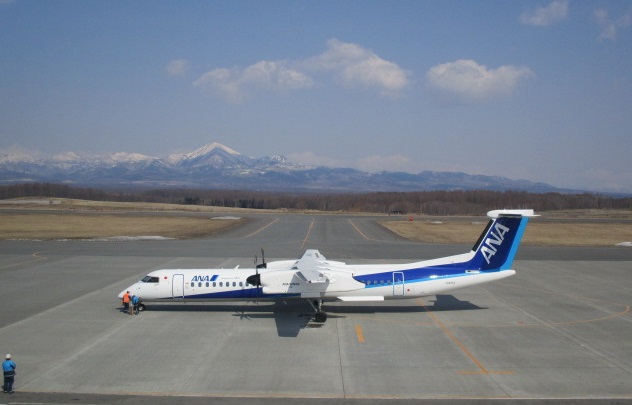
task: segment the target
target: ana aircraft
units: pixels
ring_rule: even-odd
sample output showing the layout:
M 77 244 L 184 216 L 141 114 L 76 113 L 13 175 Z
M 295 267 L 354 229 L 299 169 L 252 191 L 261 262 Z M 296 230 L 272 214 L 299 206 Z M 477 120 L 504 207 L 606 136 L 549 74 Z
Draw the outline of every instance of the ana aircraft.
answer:
M 166 269 L 153 271 L 118 295 L 120 300 L 127 291 L 142 298 L 141 310 L 145 309 L 145 303 L 173 301 L 178 302 L 223 301 L 238 300 L 248 301 L 305 299 L 315 310 L 315 322 L 325 322 L 328 316 L 322 309 L 323 301 L 383 301 L 387 299 L 406 299 L 440 294 L 457 289 L 503 279 L 516 273 L 511 267 L 529 218 L 535 216 L 533 210 L 496 210 L 487 213 L 491 219 L 470 252 L 464 254 L 405 264 L 374 264 L 350 265 L 343 262 L 328 260 L 317 250 L 307 250 L 300 259 L 264 262 L 251 269 L 194 269 Z

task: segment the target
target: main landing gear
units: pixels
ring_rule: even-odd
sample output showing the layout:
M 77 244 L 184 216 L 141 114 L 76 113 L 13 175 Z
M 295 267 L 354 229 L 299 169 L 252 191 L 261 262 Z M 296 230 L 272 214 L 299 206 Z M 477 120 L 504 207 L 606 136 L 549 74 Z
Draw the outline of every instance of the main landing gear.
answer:
M 321 300 L 308 300 L 308 302 L 312 307 L 315 311 L 314 320 L 319 323 L 323 323 L 326 322 L 327 318 L 327 313 L 321 310 L 323 301 Z

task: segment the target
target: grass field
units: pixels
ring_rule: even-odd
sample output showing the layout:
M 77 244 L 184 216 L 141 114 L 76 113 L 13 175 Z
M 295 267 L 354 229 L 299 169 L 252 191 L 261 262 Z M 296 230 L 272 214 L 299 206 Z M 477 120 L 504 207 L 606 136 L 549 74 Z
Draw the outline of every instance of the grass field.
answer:
M 260 214 L 270 212 L 278 214 L 284 211 L 247 210 L 229 207 L 192 206 L 168 204 L 100 202 L 77 200 L 39 198 L 35 199 L 9 200 L 0 201 L 0 240 L 13 239 L 85 239 L 124 236 L 159 236 L 179 239 L 196 238 L 211 235 L 242 224 L 246 219 L 211 219 L 212 216 L 219 217 L 230 214 L 235 216 L 255 212 Z M 524 238 L 524 244 L 548 246 L 612 246 L 619 243 L 632 241 L 632 211 L 585 210 L 581 211 L 557 211 L 543 214 L 548 219 L 554 218 L 557 222 L 550 222 L 534 219 L 529 223 Z M 455 220 L 437 221 L 433 218 L 423 217 L 414 221 L 398 220 L 380 221 L 380 224 L 402 237 L 415 241 L 433 243 L 473 243 L 479 236 L 487 220 L 484 216 L 477 220 Z M 189 212 L 208 213 L 208 216 L 176 216 L 175 212 Z M 596 221 L 585 221 L 589 218 Z
M 168 238 L 184 239 L 208 236 L 239 225 L 246 219 L 218 219 L 191 217 L 163 216 L 159 215 L 145 216 L 122 215 L 113 213 L 97 214 L 76 213 L 68 214 L 61 214 L 34 212 L 32 213 L 0 213 L 0 239 L 36 239 L 40 240 L 61 239 L 86 239 L 125 236 L 137 237 L 142 236 L 160 236 Z
M 632 241 L 632 223 L 620 222 L 607 222 L 589 223 L 568 221 L 558 222 L 539 222 L 535 219 L 529 222 L 523 238 L 523 243 L 527 245 L 550 246 L 611 246 L 623 242 Z M 405 238 L 415 241 L 433 243 L 474 243 L 484 228 L 486 220 L 482 217 L 480 221 L 473 222 L 463 221 L 447 221 L 443 222 L 433 221 L 381 221 L 380 223 L 393 232 Z
M 162 203 L 128 202 L 120 202 L 98 201 L 39 197 L 41 198 L 25 198 L 5 200 L 0 200 L 0 207 L 9 210 L 30 210 L 37 211 L 56 210 L 54 211 L 64 210 L 78 212 L 125 212 L 129 211 L 138 212 L 166 212 L 170 211 L 179 212 L 206 212 L 210 213 L 245 212 L 265 212 L 265 210 L 257 210 L 257 211 L 232 207 L 227 207 L 196 205 L 166 204 Z

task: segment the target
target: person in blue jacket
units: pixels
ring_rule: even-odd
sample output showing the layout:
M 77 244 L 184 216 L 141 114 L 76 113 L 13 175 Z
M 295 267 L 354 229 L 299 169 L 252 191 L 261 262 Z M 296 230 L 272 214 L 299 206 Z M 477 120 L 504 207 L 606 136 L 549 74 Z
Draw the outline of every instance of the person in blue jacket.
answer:
M 133 295 L 132 298 L 132 303 L 133 313 L 136 315 L 138 315 L 139 311 L 139 307 L 140 297 Z
M 16 364 L 12 359 L 10 354 L 6 354 L 5 360 L 2 364 L 3 371 L 4 377 L 4 386 L 3 384 L 4 393 L 13 393 L 13 386 L 15 374 Z

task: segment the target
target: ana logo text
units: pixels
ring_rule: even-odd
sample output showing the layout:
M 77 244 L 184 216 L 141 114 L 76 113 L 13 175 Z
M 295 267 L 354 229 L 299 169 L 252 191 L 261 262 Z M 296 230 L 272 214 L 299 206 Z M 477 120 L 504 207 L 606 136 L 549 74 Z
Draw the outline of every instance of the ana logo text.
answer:
M 498 248 L 504 241 L 504 235 L 511 230 L 507 227 L 499 223 L 495 223 L 493 230 L 489 233 L 490 237 L 485 239 L 484 246 L 480 249 L 486 261 L 489 265 L 492 258 L 496 253 Z
M 219 276 L 220 275 L 215 275 L 211 276 L 207 275 L 196 275 L 195 277 L 194 275 L 191 281 L 193 282 L 210 281 L 216 281 Z

